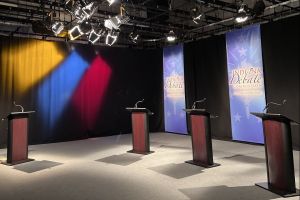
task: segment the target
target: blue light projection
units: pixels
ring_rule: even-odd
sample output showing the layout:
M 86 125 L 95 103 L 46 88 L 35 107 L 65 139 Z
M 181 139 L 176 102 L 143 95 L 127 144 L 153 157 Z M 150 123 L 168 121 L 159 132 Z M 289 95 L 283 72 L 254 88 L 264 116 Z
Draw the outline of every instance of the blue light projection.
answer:
M 69 54 L 69 56 L 39 85 L 38 90 L 38 113 L 41 113 L 42 120 L 50 129 L 53 128 L 68 102 L 70 101 L 74 91 L 79 83 L 81 78 L 87 69 L 89 65 L 75 50 Z

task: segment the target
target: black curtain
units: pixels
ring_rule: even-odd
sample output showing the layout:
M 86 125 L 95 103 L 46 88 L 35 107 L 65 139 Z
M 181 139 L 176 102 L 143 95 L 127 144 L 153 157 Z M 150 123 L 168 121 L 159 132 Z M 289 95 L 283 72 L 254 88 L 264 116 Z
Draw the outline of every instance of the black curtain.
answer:
M 133 106 L 137 100 L 146 99 L 141 105 L 148 108 L 156 114 L 150 117 L 149 129 L 153 132 L 163 131 L 163 110 L 162 103 L 163 99 L 162 70 L 162 50 L 142 50 L 123 48 L 111 48 L 80 44 L 70 46 L 66 43 L 52 42 L 65 52 L 66 58 L 71 52 L 76 51 L 90 65 L 97 55 L 101 56 L 109 66 L 111 73 L 110 79 L 103 100 L 100 111 L 96 116 L 95 124 L 92 129 L 88 129 L 82 126 L 82 121 L 72 102 L 68 102 L 64 107 L 63 111 L 55 122 L 55 126 L 51 129 L 45 125 L 51 116 L 45 116 L 38 109 L 38 104 L 39 88 L 43 83 L 55 70 L 44 77 L 38 82 L 21 94 L 14 83 L 21 77 L 14 77 L 12 73 L 8 74 L 9 70 L 13 68 L 16 70 L 22 68 L 22 61 L 18 64 L 14 66 L 10 66 L 3 60 L 8 60 L 7 56 L 16 52 L 15 48 L 24 47 L 24 43 L 30 45 L 36 45 L 37 49 L 42 47 L 44 54 L 51 52 L 48 45 L 41 44 L 30 39 L 10 38 L 4 37 L 0 39 L 0 50 L 2 61 L 0 68 L 0 89 L 0 113 L 1 118 L 6 116 L 9 112 L 18 110 L 13 105 L 14 100 L 23 105 L 26 110 L 37 110 L 38 112 L 32 115 L 30 119 L 30 127 L 29 144 L 35 144 L 75 140 L 90 137 L 106 136 L 120 134 L 131 133 L 131 120 L 130 113 L 124 108 Z M 32 74 L 27 73 L 27 77 L 36 76 L 36 70 L 43 67 L 43 59 L 47 59 L 47 55 L 40 56 L 41 52 L 35 50 L 36 54 L 27 56 L 27 65 L 30 66 L 31 60 L 40 59 L 34 67 Z M 0 147 L 6 146 L 7 130 L 7 121 L 0 121 Z M 46 110 L 56 109 L 45 103 L 44 106 Z M 57 97 L 52 95 L 50 89 L 48 96 L 55 101 Z M 8 49 L 14 49 L 10 52 L 6 52 Z M 63 81 L 63 73 L 62 75 L 60 81 Z M 56 91 L 56 95 L 65 95 L 59 94 Z M 10 78 L 6 78 L 9 74 Z
M 231 138 L 231 134 L 230 113 L 227 75 L 226 50 L 225 37 L 224 35 L 186 44 L 184 49 L 185 67 L 185 75 L 187 107 L 191 108 L 193 101 L 205 98 L 207 99 L 205 103 L 198 105 L 201 108 L 206 108 L 212 115 L 216 115 L 220 117 L 211 120 L 213 137 L 226 139 Z
M 263 25 L 262 28 L 262 45 L 265 76 L 266 96 L 267 101 L 281 102 L 285 98 L 287 101 L 286 105 L 280 107 L 272 106 L 269 111 L 272 112 L 281 113 L 299 122 L 300 122 L 299 94 L 300 88 L 300 69 L 300 16 L 290 18 Z M 299 126 L 292 126 L 292 137 L 294 146 L 300 147 L 300 130 Z

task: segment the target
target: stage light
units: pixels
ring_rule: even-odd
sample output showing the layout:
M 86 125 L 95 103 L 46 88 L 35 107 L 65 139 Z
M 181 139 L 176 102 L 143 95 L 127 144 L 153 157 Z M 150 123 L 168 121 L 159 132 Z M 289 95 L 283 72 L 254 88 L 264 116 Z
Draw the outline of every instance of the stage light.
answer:
M 82 33 L 87 34 L 89 34 L 92 29 L 92 27 L 90 23 L 88 22 L 90 21 L 85 20 L 87 21 L 82 22 L 79 26 Z
M 193 21 L 195 24 L 199 24 L 203 15 L 202 13 L 193 18 Z
M 119 17 L 120 16 L 114 16 L 116 17 L 112 17 L 108 19 L 104 20 L 104 26 L 109 29 L 111 30 L 113 29 L 117 29 L 115 30 L 119 29 L 120 24 L 121 26 L 121 21 Z
M 174 42 L 176 40 L 176 36 L 174 32 L 173 31 L 172 29 L 167 35 L 167 37 L 166 37 L 168 42 Z
M 106 42 L 105 40 L 106 45 L 112 46 L 117 40 L 118 38 L 118 33 L 113 31 L 112 31 L 108 32 L 108 33 L 106 37 Z
M 117 16 L 109 18 L 109 19 L 104 20 L 104 26 L 110 30 L 114 30 L 112 29 L 118 30 L 120 26 L 121 25 L 129 21 L 129 17 L 127 16 L 117 15 Z
M 134 32 L 131 32 L 129 35 L 129 37 L 133 43 L 137 43 L 139 36 L 140 35 Z
M 109 2 L 109 6 L 110 6 L 117 1 L 115 0 L 107 0 L 108 4 Z
M 65 4 L 65 9 L 72 14 L 73 14 L 74 9 L 75 10 L 74 6 L 75 4 L 74 0 L 67 0 Z
M 248 20 L 249 16 L 248 12 L 248 8 L 246 4 L 242 4 L 239 9 L 238 11 L 238 15 L 236 16 L 235 21 L 238 23 L 242 23 Z
M 56 36 L 60 34 L 63 30 L 64 28 L 64 24 L 61 22 L 55 22 L 53 23 L 51 28 L 53 32 Z
M 203 14 L 199 9 L 198 7 L 194 8 L 192 10 L 192 19 L 195 24 L 199 24 L 203 15 Z
M 93 44 L 97 42 L 103 34 L 103 32 L 101 29 L 97 34 L 96 31 L 93 29 L 90 33 L 88 38 L 89 42 L 91 42 Z
M 90 3 L 84 7 L 83 6 L 82 10 L 85 14 L 85 18 L 88 19 L 93 15 L 97 8 L 97 4 L 96 6 L 95 2 L 92 2 Z
M 74 16 L 79 20 L 76 22 L 81 23 L 88 18 L 87 17 L 86 15 L 80 7 L 77 7 L 74 12 Z
M 80 28 L 80 26 L 78 25 L 76 26 L 75 26 L 70 30 L 68 32 L 70 40 L 74 40 L 78 38 L 84 34 Z

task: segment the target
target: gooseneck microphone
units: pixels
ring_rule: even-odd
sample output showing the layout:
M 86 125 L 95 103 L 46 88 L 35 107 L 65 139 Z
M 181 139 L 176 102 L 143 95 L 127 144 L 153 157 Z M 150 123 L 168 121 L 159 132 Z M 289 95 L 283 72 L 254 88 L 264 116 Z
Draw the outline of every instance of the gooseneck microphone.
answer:
M 195 109 L 196 108 L 196 104 L 199 103 L 205 102 L 206 100 L 206 98 L 203 98 L 203 99 L 195 101 L 192 106 L 192 109 Z
M 17 107 L 20 107 L 21 108 L 21 112 L 24 112 L 24 108 L 20 105 L 17 105 L 14 100 L 13 104 Z
M 138 104 L 143 102 L 145 100 L 143 99 L 141 100 L 136 102 L 134 107 L 137 108 L 138 108 Z
M 263 110 L 263 111 L 267 111 L 265 112 L 267 113 L 270 106 L 271 105 L 281 106 L 285 104 L 286 104 L 287 100 L 285 98 L 282 102 L 282 103 L 271 102 L 267 103 Z

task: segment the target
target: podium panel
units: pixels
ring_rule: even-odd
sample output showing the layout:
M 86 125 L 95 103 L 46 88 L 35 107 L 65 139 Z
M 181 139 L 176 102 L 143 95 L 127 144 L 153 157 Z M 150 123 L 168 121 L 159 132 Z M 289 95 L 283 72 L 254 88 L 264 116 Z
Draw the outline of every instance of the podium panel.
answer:
M 8 153 L 8 163 L 13 163 L 24 160 L 27 160 L 28 154 L 28 139 L 27 135 L 28 129 L 28 118 L 17 118 L 19 119 L 10 120 L 9 123 L 10 130 L 8 131 L 10 132 L 9 137 L 11 137 L 9 140 L 10 151 Z
M 190 115 L 191 119 L 191 125 L 192 139 L 193 155 L 193 159 L 199 161 L 208 165 L 213 163 L 209 161 L 209 156 L 207 156 L 208 152 L 207 150 L 206 137 L 207 133 L 207 128 L 206 128 L 208 124 L 207 122 L 207 118 L 206 116 L 196 115 Z
M 138 113 L 132 113 L 132 123 L 133 141 L 133 150 L 137 152 L 144 152 L 149 151 L 149 146 L 147 141 L 149 140 L 148 137 L 147 117 L 147 114 L 145 113 L 140 113 L 136 112 Z
M 292 143 L 290 131 L 290 125 L 291 124 L 272 120 L 264 120 L 263 125 L 264 128 L 266 151 L 268 159 L 267 160 L 267 164 L 268 178 L 270 186 L 278 190 L 286 191 L 295 192 L 294 166 L 293 163 L 293 154 L 288 152 L 292 152 Z
M 7 161 L 2 164 L 11 165 L 20 164 L 20 163 L 32 161 L 34 159 L 28 159 L 28 132 L 29 114 L 36 112 L 34 111 L 29 111 L 25 112 L 21 111 L 23 112 L 14 112 L 10 113 L 7 117 L 8 121 L 8 128 L 7 149 Z
M 202 109 L 183 109 L 189 114 L 189 118 L 191 126 L 191 136 L 192 142 L 193 156 L 193 160 L 186 161 L 186 163 L 189 163 L 195 165 L 201 166 L 207 168 L 215 167 L 221 165 L 213 162 L 213 154 L 212 145 L 211 132 L 210 117 L 210 113 Z
M 300 124 L 280 114 L 268 113 L 250 113 L 262 119 L 263 121 L 264 136 L 265 142 L 265 150 L 266 158 L 267 172 L 268 182 L 256 183 L 257 186 L 261 187 L 284 197 L 299 196 L 300 193 L 298 189 L 296 189 L 295 184 L 294 166 L 293 159 L 292 138 L 291 133 L 291 123 Z
M 147 109 L 145 108 L 139 108 L 136 107 L 132 108 L 127 108 L 125 109 L 131 112 L 132 130 L 132 141 L 133 149 L 127 152 L 133 153 L 144 154 L 154 153 L 150 150 L 150 149 L 148 120 L 149 115 L 153 115 L 154 114 Z

